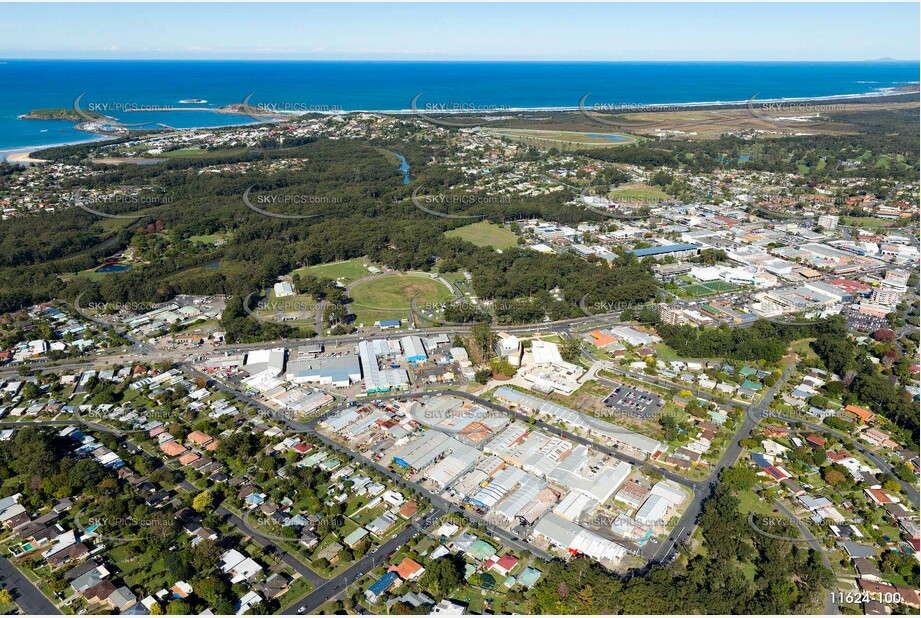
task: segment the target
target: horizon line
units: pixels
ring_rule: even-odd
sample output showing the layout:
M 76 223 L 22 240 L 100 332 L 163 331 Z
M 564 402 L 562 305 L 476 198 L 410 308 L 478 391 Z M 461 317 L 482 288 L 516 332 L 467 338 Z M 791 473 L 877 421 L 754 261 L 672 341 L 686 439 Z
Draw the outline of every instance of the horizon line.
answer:
M 107 58 L 23 57 L 0 57 L 0 62 L 21 61 L 103 62 L 110 61 L 139 62 L 168 61 L 193 62 L 306 62 L 329 63 L 364 62 L 382 62 L 473 63 L 556 63 L 561 64 L 574 63 L 673 63 L 731 63 L 735 64 L 754 63 L 776 63 L 795 64 L 818 63 L 921 63 L 921 58 L 913 59 L 878 58 L 872 59 L 838 60 L 820 59 L 792 60 L 752 59 L 743 60 L 705 59 L 670 60 L 660 59 L 619 59 L 615 60 L 593 59 L 438 59 L 412 58 L 405 59 L 365 58 L 256 58 L 248 57 L 202 58 L 189 57 L 175 58 L 154 57 L 148 58 L 122 57 Z

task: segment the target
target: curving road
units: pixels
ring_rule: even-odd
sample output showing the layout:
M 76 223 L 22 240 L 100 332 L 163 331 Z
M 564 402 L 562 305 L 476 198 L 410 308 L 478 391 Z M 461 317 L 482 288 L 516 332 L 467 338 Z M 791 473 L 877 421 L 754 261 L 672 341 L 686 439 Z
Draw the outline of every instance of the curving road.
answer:
M 809 529 L 783 504 L 779 500 L 774 500 L 774 506 L 784 514 L 798 529 L 810 548 L 820 553 L 824 564 L 833 574 L 834 570 L 824 548 L 818 540 L 814 537 Z M 833 594 L 827 594 L 823 614 L 826 615 L 835 615 L 839 613 L 837 604 L 835 603 Z

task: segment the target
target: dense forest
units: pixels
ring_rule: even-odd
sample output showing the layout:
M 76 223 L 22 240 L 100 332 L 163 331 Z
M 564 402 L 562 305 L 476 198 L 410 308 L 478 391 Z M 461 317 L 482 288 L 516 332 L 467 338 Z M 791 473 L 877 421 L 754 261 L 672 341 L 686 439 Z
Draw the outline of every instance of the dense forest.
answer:
M 762 359 L 771 362 L 779 362 L 786 352 L 789 343 L 797 339 L 816 336 L 828 332 L 846 336 L 846 329 L 841 318 L 835 318 L 814 323 L 788 324 L 759 320 L 747 328 L 733 328 L 725 324 L 714 328 L 699 328 L 688 325 L 659 324 L 656 331 L 670 347 L 683 357 L 692 358 L 722 358 L 753 361 Z
M 410 192 L 393 162 L 380 151 L 395 145 L 325 140 L 291 148 L 254 150 L 243 157 L 215 152 L 207 158 L 176 159 L 155 165 L 104 167 L 91 179 L 73 183 L 73 188 L 144 187 L 163 199 L 163 204 L 105 206 L 113 215 L 140 214 L 139 219 L 102 219 L 77 208 L 14 218 L 0 225 L 0 309 L 9 310 L 54 297 L 73 298 L 83 291 L 87 302 L 163 301 L 179 293 L 220 294 L 247 297 L 298 267 L 364 256 L 398 270 L 430 270 L 436 265 L 444 272 L 463 269 L 474 274 L 474 290 L 480 298 L 511 301 L 503 321 L 529 321 L 547 314 L 557 319 L 579 315 L 578 300 L 588 293 L 601 302 L 644 302 L 654 298 L 656 287 L 650 268 L 625 258 L 609 268 L 607 263 L 590 263 L 573 256 L 550 256 L 526 250 L 499 253 L 442 234 L 466 222 L 421 214 L 409 200 Z M 533 216 L 574 222 L 585 217 L 585 212 L 564 205 L 569 196 L 512 199 L 511 203 L 470 205 L 470 212 L 486 214 L 495 222 Z M 419 174 L 418 181 L 427 191 L 444 191 L 457 180 L 455 171 L 425 164 L 440 146 L 411 142 L 397 145 Z M 97 266 L 102 258 L 130 246 L 152 255 L 150 262 L 94 281 L 74 274 Z M 241 162 L 265 162 L 306 158 L 306 166 L 284 166 L 272 173 L 200 173 L 204 167 Z M 309 219 L 278 219 L 250 210 L 241 199 L 249 187 L 251 204 L 262 196 L 291 201 L 286 205 L 261 207 L 281 214 L 320 215 Z M 224 234 L 228 241 L 220 247 L 189 242 L 191 236 Z M 294 204 L 296 196 L 316 196 L 318 203 Z M 553 302 L 548 293 L 559 287 L 565 300 Z

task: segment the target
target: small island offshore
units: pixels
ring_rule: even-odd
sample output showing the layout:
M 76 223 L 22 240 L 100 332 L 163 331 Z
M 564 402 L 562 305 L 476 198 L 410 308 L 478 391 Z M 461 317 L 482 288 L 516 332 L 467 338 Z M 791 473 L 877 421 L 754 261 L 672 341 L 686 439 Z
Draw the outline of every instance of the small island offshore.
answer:
M 91 119 L 103 119 L 107 117 L 96 112 L 85 110 L 78 111 L 71 108 L 39 108 L 20 116 L 21 119 L 34 120 L 61 120 L 79 122 Z
M 19 116 L 19 119 L 30 120 L 52 120 L 75 122 L 75 130 L 105 135 L 126 134 L 133 128 L 123 124 L 117 118 L 86 109 L 75 108 L 39 108 Z M 295 116 L 300 114 L 273 111 L 243 103 L 234 103 L 218 107 L 173 107 L 157 110 L 161 112 L 199 112 L 204 111 L 217 114 L 249 116 L 262 121 L 272 120 Z M 207 103 L 206 99 L 184 99 L 180 103 Z M 123 113 L 129 113 L 148 110 L 124 109 Z

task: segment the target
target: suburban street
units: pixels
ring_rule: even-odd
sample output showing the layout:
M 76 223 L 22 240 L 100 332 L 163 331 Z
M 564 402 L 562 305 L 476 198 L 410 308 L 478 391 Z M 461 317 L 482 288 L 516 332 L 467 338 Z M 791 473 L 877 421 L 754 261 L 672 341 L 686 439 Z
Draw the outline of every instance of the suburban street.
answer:
M 621 450 L 572 433 L 516 410 L 512 410 L 481 397 L 457 390 L 442 390 L 428 394 L 459 397 L 493 411 L 502 413 L 553 435 L 559 436 L 635 466 L 652 466 L 665 478 L 687 487 L 692 493 L 691 501 L 667 540 L 659 545 L 650 557 L 650 563 L 662 563 L 670 560 L 675 549 L 692 535 L 706 497 L 710 495 L 721 471 L 735 462 L 741 451 L 738 440 L 749 435 L 756 425 L 757 415 L 748 413 L 722 458 L 705 481 L 692 481 L 664 467 L 627 454 Z M 470 511 L 451 503 L 410 480 L 346 447 L 316 430 L 320 417 L 303 422 L 282 415 L 235 386 L 229 385 L 193 368 L 189 362 L 181 362 L 176 365 L 193 379 L 201 377 L 220 390 L 235 397 L 265 414 L 280 420 L 293 432 L 308 434 L 334 449 L 373 468 L 394 482 L 426 496 L 433 506 L 436 514 L 456 513 L 473 522 L 486 526 L 491 533 L 508 545 L 548 560 L 555 558 L 502 529 L 490 524 Z M 325 595 L 339 593 L 368 567 L 374 559 L 373 555 L 367 556 L 345 573 L 344 579 L 337 577 L 334 582 L 321 577 L 295 557 L 279 547 L 226 508 L 218 507 L 217 512 L 225 516 L 239 529 L 265 547 L 271 545 L 284 561 L 312 583 L 315 589 L 300 602 L 295 603 L 288 611 L 295 612 L 297 607 L 307 605 L 307 612 L 322 604 Z M 789 367 L 783 378 L 768 391 L 757 406 L 757 410 L 766 410 L 789 374 Z M 151 354 L 162 360 L 168 357 L 143 341 L 131 338 L 149 364 Z M 417 392 L 380 396 L 379 400 L 401 400 L 416 399 L 426 394 Z M 606 366 L 613 371 L 644 383 L 650 377 L 613 366 Z M 310 339 L 311 343 L 322 340 L 336 343 L 357 342 L 362 336 Z M 234 351 L 262 348 L 272 344 L 260 343 L 233 346 Z M 453 334 L 464 332 L 466 328 L 453 327 L 449 329 L 424 329 L 427 334 L 433 331 Z M 99 424 L 83 420 L 88 427 L 121 435 L 116 431 Z M 404 542 L 415 534 L 411 525 L 399 534 Z M 66 366 L 79 369 L 84 361 L 70 361 Z M 323 416 L 340 413 L 346 406 L 338 406 Z M 566 325 L 584 324 L 588 319 L 566 321 Z M 505 330 L 534 331 L 533 325 Z M 199 491 L 185 480 L 182 486 L 188 491 Z M 663 380 L 656 380 L 659 386 L 678 387 Z M 597 360 L 583 347 L 585 353 L 593 362 Z M 283 341 L 278 344 L 295 345 L 294 341 Z M 599 380 L 608 384 L 614 383 L 600 376 Z M 56 421 L 55 424 L 69 424 L 73 421 Z M 64 363 L 58 363 L 53 369 L 61 369 Z
M 305 596 L 280 613 L 284 615 L 309 614 L 328 601 L 337 598 L 348 590 L 350 585 L 372 570 L 392 553 L 407 543 L 420 532 L 411 522 L 405 529 L 383 544 L 375 551 L 368 554 L 354 564 L 342 574 L 330 580 L 326 580 Z M 437 518 L 445 514 L 437 508 L 426 513 L 428 517 Z
M 38 588 L 4 557 L 0 557 L 0 582 L 12 595 L 15 602 L 27 615 L 57 615 L 62 613 Z
M 707 479 L 696 484 L 695 491 L 691 504 L 687 508 L 666 543 L 662 544 L 653 558 L 653 562 L 666 562 L 670 560 L 670 555 L 674 548 L 690 538 L 695 528 L 705 500 L 712 494 L 718 481 L 719 474 L 725 469 L 735 464 L 742 451 L 740 440 L 750 436 L 758 424 L 758 414 L 745 414 L 742 422 L 729 444 L 727 449 Z M 774 398 L 786 382 L 794 368 L 792 364 L 785 369 L 781 378 L 765 394 L 757 405 L 752 409 L 759 410 L 767 410 Z
M 884 459 L 872 450 L 856 441 L 851 440 L 854 448 L 879 467 L 881 471 L 893 477 L 900 485 L 913 504 L 917 505 L 921 496 L 915 487 L 899 478 L 890 464 Z M 771 412 L 772 417 L 788 422 L 799 423 L 811 431 L 801 433 L 823 433 L 832 435 L 840 439 L 850 439 L 845 434 L 829 427 L 800 419 L 796 419 Z

